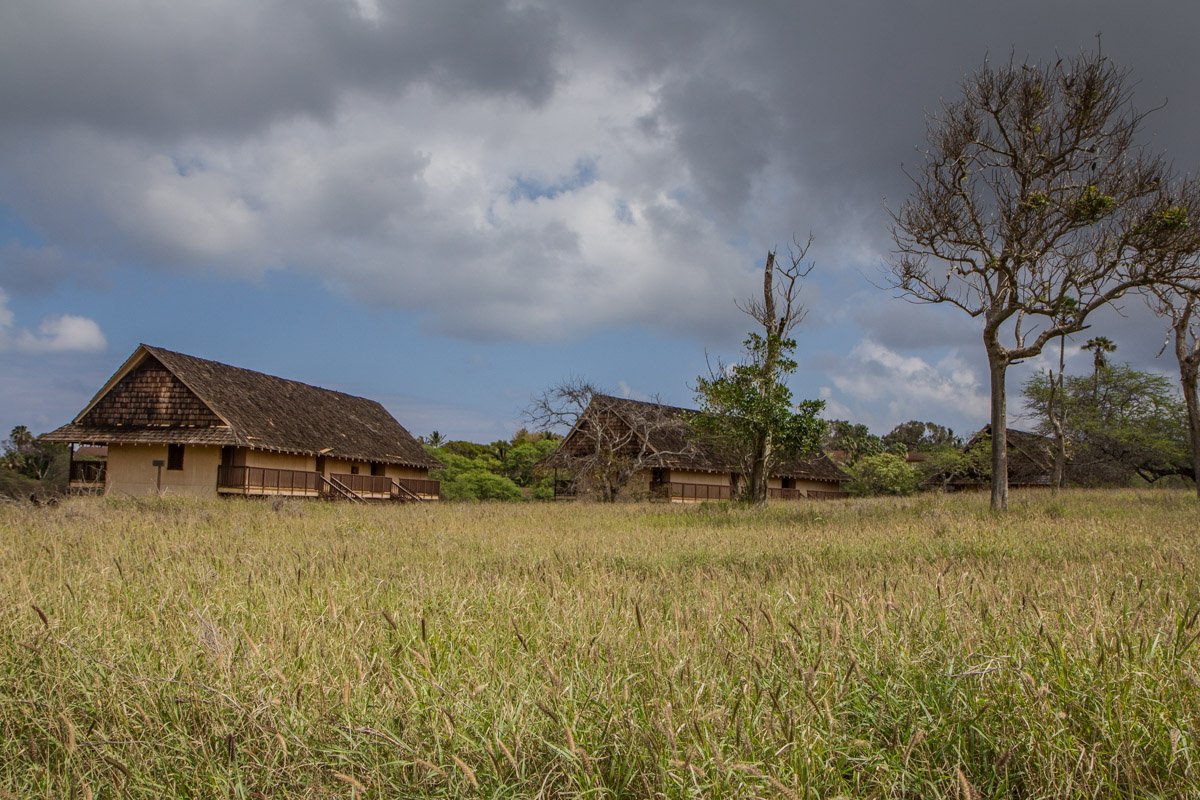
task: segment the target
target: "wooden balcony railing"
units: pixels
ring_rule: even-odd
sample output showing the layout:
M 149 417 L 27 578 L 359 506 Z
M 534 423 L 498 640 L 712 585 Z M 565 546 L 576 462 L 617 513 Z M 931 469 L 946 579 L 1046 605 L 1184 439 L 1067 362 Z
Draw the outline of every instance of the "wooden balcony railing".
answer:
M 407 478 L 395 478 L 390 480 L 394 481 L 398 486 L 411 493 L 421 499 L 436 499 L 440 498 L 440 482 L 435 480 Z
M 733 494 L 730 486 L 717 484 L 701 484 L 672 482 L 668 484 L 659 484 L 651 487 L 652 494 L 677 502 L 685 502 L 715 500 L 729 500 Z M 809 499 L 814 500 L 828 500 L 846 498 L 848 494 L 842 491 L 809 490 L 792 488 L 768 488 L 768 499 L 793 500 Z
M 418 479 L 399 479 L 386 476 L 355 474 L 332 474 L 325 476 L 321 472 L 244 466 L 220 466 L 218 470 L 217 491 L 228 494 L 304 496 L 352 500 L 421 500 L 440 498 L 440 485 L 438 481 Z
M 712 500 L 728 500 L 731 496 L 731 489 L 730 485 L 684 483 L 672 482 L 667 485 L 669 492 L 669 498 L 673 501 L 686 502 Z
M 322 476 L 319 472 L 246 466 L 219 466 L 218 470 L 217 487 L 219 492 L 231 492 L 254 495 L 320 496 L 322 492 Z
M 329 477 L 339 482 L 351 491 L 364 497 L 373 499 L 390 498 L 401 500 L 415 500 L 436 499 L 440 497 L 440 483 L 434 480 L 403 478 L 356 474 L 334 474 Z
M 844 499 L 850 497 L 850 493 L 843 491 L 820 491 L 810 490 L 807 495 L 809 499 L 820 500 L 829 500 Z
M 382 497 L 386 498 L 391 496 L 393 492 L 392 479 L 386 476 L 380 476 L 365 474 L 343 474 L 339 473 L 328 476 L 333 480 L 337 481 L 351 492 L 366 497 L 377 498 Z
M 837 491 L 809 490 L 790 488 L 768 488 L 768 499 L 795 500 L 809 499 L 814 500 L 827 500 L 844 498 L 848 496 L 847 492 Z

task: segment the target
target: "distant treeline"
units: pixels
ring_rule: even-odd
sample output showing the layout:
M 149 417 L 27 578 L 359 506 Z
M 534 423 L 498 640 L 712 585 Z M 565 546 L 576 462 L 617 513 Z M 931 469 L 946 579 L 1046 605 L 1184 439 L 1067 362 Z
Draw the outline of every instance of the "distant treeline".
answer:
M 553 476 L 535 468 L 537 464 L 556 449 L 560 437 L 553 433 L 528 431 L 522 427 L 511 439 L 482 444 L 465 441 L 447 441 L 436 431 L 421 439 L 429 453 L 441 461 L 446 466 L 431 473 L 431 478 L 441 481 L 441 497 L 446 500 L 500 500 L 505 501 L 548 500 L 554 497 Z

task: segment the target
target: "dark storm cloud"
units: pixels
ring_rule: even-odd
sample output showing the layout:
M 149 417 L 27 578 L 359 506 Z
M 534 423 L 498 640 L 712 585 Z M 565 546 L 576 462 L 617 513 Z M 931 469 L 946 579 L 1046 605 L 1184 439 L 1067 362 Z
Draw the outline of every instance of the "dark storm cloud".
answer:
M 918 161 L 927 117 L 985 57 L 1047 60 L 1095 46 L 1100 31 L 1105 52 L 1133 70 L 1140 107 L 1172 101 L 1147 121 L 1146 134 L 1184 169 L 1200 167 L 1192 38 L 1200 26 L 1200 3 L 1095 1 L 964 3 L 956 0 L 726 3 L 715 0 L 466 2 L 362 0 L 220 0 L 204 3 L 136 3 L 131 0 L 11 0 L 0 9 L 0 198 L 42 241 L 15 245 L 0 276 L 13 292 L 32 290 L 98 265 L 130 261 L 163 270 L 204 269 L 255 276 L 269 269 L 305 269 L 342 288 L 375 280 L 366 302 L 420 311 L 434 330 L 519 339 L 543 330 L 569 335 L 573 327 L 640 324 L 703 336 L 731 328 L 732 297 L 747 295 L 760 250 L 813 230 L 821 272 L 840 276 L 826 283 L 825 303 L 835 308 L 866 288 L 844 276 L 878 269 L 889 247 L 884 199 L 894 208 L 909 190 L 900 165 Z M 960 344 L 963 327 L 884 300 L 878 313 L 857 317 L 864 334 L 903 350 Z M 589 180 L 553 193 L 509 197 L 515 179 L 560 173 L 586 161 Z M 530 323 L 521 307 L 540 309 Z
M 677 123 L 678 129 L 670 133 L 681 155 L 710 206 L 715 209 L 729 222 L 736 222 L 750 197 L 753 178 L 768 165 L 777 129 L 777 115 L 763 97 L 748 89 L 731 86 L 715 75 L 703 75 L 672 83 L 663 89 L 659 110 L 666 124 L 655 124 L 654 130 L 670 129 Z
M 398 92 L 418 81 L 427 81 L 453 92 L 513 95 L 535 104 L 547 100 L 555 87 L 556 17 L 550 10 L 513 7 L 488 0 L 448 3 L 425 0 L 380 3 L 377 14 L 362 13 L 354 3 L 317 0 L 188 3 L 74 2 L 67 0 L 15 0 L 0 6 L 0 126 L 81 124 L 138 136 L 243 135 L 279 118 L 295 115 L 328 116 L 348 91 Z
M 1104 51 L 1133 72 L 1138 106 L 1150 109 L 1169 97 L 1168 107 L 1148 118 L 1145 133 L 1184 168 L 1200 169 L 1200 148 L 1194 135 L 1200 111 L 1193 99 L 1200 71 L 1186 55 L 1200 26 L 1200 4 L 1184 2 L 1132 3 L 1122 2 L 888 3 L 858 2 L 807 4 L 783 2 L 747 7 L 696 3 L 623 6 L 620 29 L 593 18 L 594 30 L 630 50 L 632 62 L 664 81 L 662 112 L 677 129 L 679 142 L 702 141 L 703 146 L 684 149 L 690 163 L 704 163 L 699 174 L 711 177 L 707 190 L 740 201 L 748 175 L 762 169 L 776 170 L 802 192 L 791 209 L 799 225 L 837 236 L 861 234 L 846 223 L 866 213 L 871 221 L 865 236 L 881 251 L 887 244 L 886 218 L 880 207 L 885 196 L 894 207 L 909 190 L 899 165 L 917 162 L 925 137 L 926 112 L 937 112 L 943 99 L 957 98 L 961 79 L 987 59 L 1049 61 L 1095 47 L 1100 32 Z M 697 70 L 752 89 L 760 108 L 749 112 L 713 96 L 709 102 L 673 103 L 668 100 L 694 82 Z M 742 115 L 738 124 L 712 125 L 713 115 Z

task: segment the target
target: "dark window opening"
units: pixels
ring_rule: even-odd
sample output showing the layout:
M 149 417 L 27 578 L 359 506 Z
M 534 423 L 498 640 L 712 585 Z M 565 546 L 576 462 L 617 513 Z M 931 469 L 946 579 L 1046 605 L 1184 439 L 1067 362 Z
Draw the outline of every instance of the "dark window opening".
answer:
M 180 444 L 169 444 L 167 455 L 167 469 L 178 471 L 183 469 L 184 449 L 184 445 Z
M 793 478 L 786 477 L 782 479 L 782 488 L 787 489 L 795 489 L 795 479 Z
M 359 469 L 358 465 L 352 465 L 350 469 L 350 474 L 356 475 L 359 474 Z
M 384 465 L 376 462 L 371 464 L 371 469 L 370 474 L 373 476 L 382 476 L 385 474 L 384 469 Z

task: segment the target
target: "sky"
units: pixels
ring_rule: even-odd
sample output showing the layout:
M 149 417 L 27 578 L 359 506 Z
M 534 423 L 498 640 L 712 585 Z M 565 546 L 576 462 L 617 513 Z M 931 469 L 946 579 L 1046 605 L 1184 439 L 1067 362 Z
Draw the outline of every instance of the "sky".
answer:
M 693 386 L 711 358 L 735 359 L 750 322 L 734 305 L 755 292 L 766 251 L 814 235 L 792 388 L 799 398 L 824 398 L 828 416 L 863 422 L 880 434 L 908 419 L 932 420 L 968 434 L 987 422 L 987 375 L 978 326 L 959 311 L 907 303 L 878 287 L 891 249 L 889 216 L 911 189 L 902 167 L 919 163 L 928 119 L 986 59 L 1049 61 L 1097 47 L 1132 72 L 1146 143 L 1186 173 L 1200 170 L 1200 64 L 1193 55 L 1200 5 L 1195 2 L 886 0 L 823 2 L 499 0 L 8 0 L 0 5 L 0 433 L 22 423 L 38 433 L 69 422 L 140 341 L 380 400 L 411 432 L 486 441 L 512 436 L 532 395 L 563 379 L 581 377 L 616 394 L 694 406 Z M 1169 354 L 1157 358 L 1166 326 L 1131 299 L 1068 345 L 1068 371 L 1089 370 L 1086 337 L 1104 334 L 1118 344 L 1117 360 L 1173 375 Z M 1012 370 L 1010 396 L 1041 362 Z

